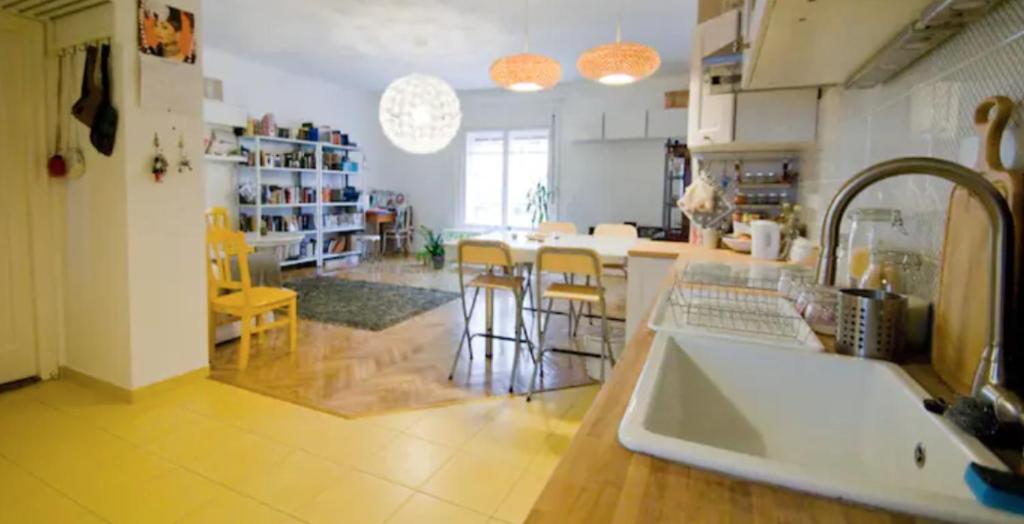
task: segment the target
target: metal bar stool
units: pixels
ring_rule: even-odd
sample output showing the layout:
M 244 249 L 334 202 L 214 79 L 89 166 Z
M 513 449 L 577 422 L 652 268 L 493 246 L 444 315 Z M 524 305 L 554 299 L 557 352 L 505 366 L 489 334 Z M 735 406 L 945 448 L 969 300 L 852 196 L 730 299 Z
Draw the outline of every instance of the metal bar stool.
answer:
M 449 380 L 453 379 L 464 343 L 468 347 L 469 359 L 473 360 L 472 339 L 478 335 L 487 339 L 486 356 L 490 358 L 493 339 L 511 341 L 515 342 L 515 353 L 508 392 L 513 393 L 521 352 L 521 342 L 525 341 L 532 357 L 533 347 L 523 320 L 524 278 L 515 274 L 510 247 L 505 242 L 484 240 L 464 239 L 458 243 L 458 270 L 461 302 L 464 319 L 464 330 L 450 370 Z M 515 298 L 515 335 L 510 337 L 493 334 L 493 294 L 495 290 L 505 290 L 511 292 Z M 470 333 L 470 323 L 481 288 L 485 291 L 486 319 L 485 333 Z M 466 282 L 465 277 L 466 266 L 484 267 L 486 271 Z M 473 298 L 467 309 L 466 287 L 474 288 Z M 496 273 L 494 269 L 500 269 L 502 273 Z
M 536 320 L 539 352 L 527 395 L 527 401 L 531 400 L 538 375 L 543 376 L 543 357 L 545 352 L 556 352 L 601 359 L 600 381 L 605 382 L 605 358 L 614 366 L 615 362 L 611 347 L 606 309 L 605 291 L 602 282 L 601 260 L 593 249 L 545 246 L 538 250 L 536 262 L 536 277 L 537 303 L 541 305 L 543 298 L 548 300 L 542 317 L 539 307 Z M 568 300 L 571 306 L 575 301 L 584 304 L 597 304 L 600 310 L 602 325 L 601 354 L 562 349 L 544 347 L 544 340 L 555 300 Z M 594 279 L 595 285 L 581 285 L 572 283 L 571 279 L 564 283 L 552 283 L 546 288 L 542 288 L 542 275 L 546 272 L 561 273 L 565 275 L 579 275 Z M 570 316 L 570 335 L 573 330 L 573 320 Z

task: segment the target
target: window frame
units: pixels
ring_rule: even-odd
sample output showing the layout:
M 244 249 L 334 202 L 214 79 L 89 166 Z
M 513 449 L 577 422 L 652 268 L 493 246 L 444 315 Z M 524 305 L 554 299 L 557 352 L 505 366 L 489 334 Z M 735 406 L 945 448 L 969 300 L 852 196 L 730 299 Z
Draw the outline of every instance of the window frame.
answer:
M 545 183 L 550 191 L 553 186 L 555 178 L 554 174 L 555 162 L 555 130 L 553 125 L 543 126 L 520 126 L 504 128 L 496 127 L 467 129 L 462 133 L 461 148 L 459 160 L 460 164 L 458 213 L 460 226 L 471 229 L 491 230 L 496 229 L 524 231 L 530 229 L 510 226 L 508 222 L 509 198 L 509 179 L 510 135 L 519 132 L 544 131 L 548 133 L 547 169 Z M 503 143 L 502 166 L 501 224 L 497 225 L 487 224 L 478 224 L 467 221 L 466 208 L 467 173 L 468 165 L 467 159 L 469 136 L 477 133 L 501 133 Z M 549 219 L 553 213 L 556 203 L 552 200 L 549 204 Z

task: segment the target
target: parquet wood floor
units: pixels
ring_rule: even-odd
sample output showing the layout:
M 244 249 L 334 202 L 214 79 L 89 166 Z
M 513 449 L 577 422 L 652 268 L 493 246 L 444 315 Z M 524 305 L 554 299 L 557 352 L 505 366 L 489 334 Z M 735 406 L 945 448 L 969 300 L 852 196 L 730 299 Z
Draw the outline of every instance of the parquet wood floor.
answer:
M 474 360 L 461 359 L 453 381 L 446 378 L 463 323 L 458 299 L 377 333 L 300 319 L 298 349 L 295 355 L 288 355 L 285 331 L 268 332 L 264 342 L 254 342 L 248 369 L 240 372 L 237 367 L 237 340 L 217 346 L 210 373 L 214 379 L 283 400 L 350 417 L 469 401 L 489 396 L 507 395 L 515 347 L 510 342 L 494 341 L 493 359 L 484 358 L 484 340 L 474 339 Z M 432 271 L 407 258 L 392 258 L 326 273 L 337 278 L 356 279 L 458 291 L 457 274 L 452 266 L 441 271 Z M 592 383 L 579 356 L 545 355 L 543 389 L 558 389 Z M 495 332 L 511 336 L 514 326 L 512 296 L 497 292 L 495 303 Z M 625 279 L 608 274 L 609 315 L 624 317 L 625 301 Z M 566 317 L 553 316 L 548 341 L 560 347 L 568 346 Z M 516 382 L 516 394 L 525 393 L 533 367 L 525 350 Z M 482 294 L 472 321 L 472 332 L 484 331 L 484 311 Z M 597 321 L 592 326 L 582 323 L 577 344 L 587 335 L 599 334 Z M 286 272 L 285 279 L 312 275 L 312 269 Z M 536 335 L 532 315 L 525 319 L 533 339 Z M 615 343 L 621 345 L 621 325 L 611 324 L 620 334 Z

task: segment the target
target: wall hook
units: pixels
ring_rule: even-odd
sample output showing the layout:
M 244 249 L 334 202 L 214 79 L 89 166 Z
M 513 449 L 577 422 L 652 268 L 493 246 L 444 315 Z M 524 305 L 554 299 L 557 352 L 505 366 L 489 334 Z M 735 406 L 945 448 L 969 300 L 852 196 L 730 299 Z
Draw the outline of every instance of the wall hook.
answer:
M 179 134 L 178 146 L 179 150 L 178 172 L 181 173 L 186 170 L 192 173 L 193 169 L 190 158 L 188 156 L 186 151 L 183 133 Z
M 152 173 L 157 183 L 161 183 L 166 172 L 168 167 L 168 163 L 162 151 L 158 134 L 154 133 L 153 145 L 154 147 L 154 154 L 152 166 Z

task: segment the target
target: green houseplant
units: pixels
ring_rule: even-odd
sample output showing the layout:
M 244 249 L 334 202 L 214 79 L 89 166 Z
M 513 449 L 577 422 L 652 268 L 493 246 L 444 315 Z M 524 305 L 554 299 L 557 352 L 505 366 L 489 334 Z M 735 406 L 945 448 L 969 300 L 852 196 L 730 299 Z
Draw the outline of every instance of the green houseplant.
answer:
M 539 224 L 548 220 L 549 212 L 549 205 L 551 197 L 551 193 L 544 184 L 539 182 L 535 188 L 528 190 L 527 195 L 527 210 L 531 215 L 531 223 L 535 229 Z
M 435 270 L 439 270 L 444 267 L 445 257 L 445 250 L 442 235 L 436 233 L 430 228 L 421 225 L 420 227 L 425 239 L 423 249 L 417 255 L 417 259 L 425 264 L 431 262 Z

